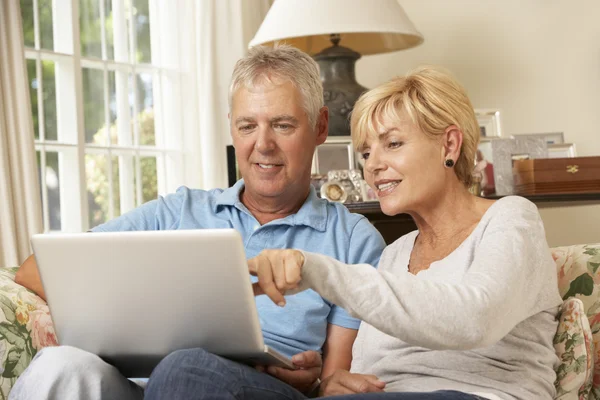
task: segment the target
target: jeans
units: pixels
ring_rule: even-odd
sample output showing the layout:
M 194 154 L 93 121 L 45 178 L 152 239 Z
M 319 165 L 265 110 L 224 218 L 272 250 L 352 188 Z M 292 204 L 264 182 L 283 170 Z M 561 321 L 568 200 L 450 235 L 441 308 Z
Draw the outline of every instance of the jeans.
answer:
M 227 399 L 276 400 L 306 400 L 306 396 L 287 384 L 267 374 L 259 372 L 253 368 L 215 355 L 200 349 L 180 350 L 169 355 L 162 360 L 152 373 L 145 390 L 124 377 L 117 369 L 103 361 L 97 356 L 72 347 L 62 346 L 46 348 L 39 352 L 24 373 L 20 376 L 9 395 L 10 400 L 42 399 L 53 400 L 90 400 L 117 399 L 121 400 L 188 399 L 200 399 L 223 400 Z M 344 400 L 475 400 L 479 397 L 457 392 L 443 391 L 432 393 L 378 393 L 337 396 L 329 399 Z
M 200 399 L 223 400 L 273 400 L 277 399 L 286 400 L 301 400 L 308 399 L 305 395 L 283 382 L 267 374 L 259 372 L 253 368 L 223 358 L 207 352 L 201 349 L 180 350 L 169 355 L 156 367 L 151 376 L 145 394 L 145 400 L 171 399 L 176 400 Z M 481 398 L 476 396 L 454 391 L 440 391 L 431 393 L 378 393 L 347 395 L 327 397 L 327 399 L 346 400 L 476 400 Z

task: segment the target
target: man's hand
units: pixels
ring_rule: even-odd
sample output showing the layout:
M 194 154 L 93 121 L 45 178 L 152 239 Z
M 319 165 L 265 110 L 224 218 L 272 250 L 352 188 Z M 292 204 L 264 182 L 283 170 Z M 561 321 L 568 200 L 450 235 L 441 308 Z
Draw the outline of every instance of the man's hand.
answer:
M 45 293 L 41 281 L 35 258 L 32 254 L 31 256 L 26 259 L 17 271 L 15 278 L 15 282 L 31 290 L 44 300 L 46 300 Z
M 296 288 L 300 282 L 301 278 L 302 267 L 304 263 L 304 255 L 299 250 L 264 250 L 257 256 L 247 261 L 250 274 L 258 277 L 258 282 L 253 284 L 254 296 L 266 294 L 273 302 L 282 307 L 286 304 L 284 296 L 285 292 Z
M 266 368 L 260 366 L 256 368 L 260 371 L 264 371 L 286 383 L 292 386 L 301 392 L 306 393 L 310 390 L 321 374 L 322 362 L 321 355 L 315 351 L 305 351 L 305 352 L 297 354 L 292 357 L 292 362 L 300 369 L 294 370 L 290 370 L 282 368 L 270 366 Z
M 332 396 L 348 394 L 377 392 L 383 392 L 386 383 L 381 381 L 374 375 L 354 374 L 344 370 L 337 370 L 334 374 L 323 380 L 320 386 L 319 392 L 319 396 Z

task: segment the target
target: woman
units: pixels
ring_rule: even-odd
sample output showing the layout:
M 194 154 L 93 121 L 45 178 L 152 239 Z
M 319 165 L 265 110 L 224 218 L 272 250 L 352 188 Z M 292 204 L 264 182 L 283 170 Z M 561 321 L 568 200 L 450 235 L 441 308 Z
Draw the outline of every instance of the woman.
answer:
M 479 137 L 479 131 L 472 106 L 463 87 L 446 73 L 430 68 L 422 68 L 404 77 L 397 78 L 364 94 L 355 105 L 351 121 L 353 141 L 365 159 L 365 179 L 378 195 L 382 211 L 388 215 L 409 213 L 419 228 L 386 247 L 376 271 L 368 265 L 345 265 L 326 256 L 292 250 L 269 250 L 249 261 L 250 270 L 260 278 L 256 293 L 265 293 L 281 306 L 285 304 L 283 293 L 311 288 L 363 321 L 353 349 L 352 372 L 339 372 L 320 383 L 320 395 L 353 393 L 360 384 L 362 392 L 396 392 L 356 395 L 356 398 L 393 399 L 552 399 L 555 394 L 553 365 L 558 361 L 551 343 L 557 328 L 556 318 L 561 300 L 557 287 L 555 269 L 545 237 L 543 225 L 535 205 L 522 197 L 510 196 L 494 201 L 474 196 L 468 191 Z

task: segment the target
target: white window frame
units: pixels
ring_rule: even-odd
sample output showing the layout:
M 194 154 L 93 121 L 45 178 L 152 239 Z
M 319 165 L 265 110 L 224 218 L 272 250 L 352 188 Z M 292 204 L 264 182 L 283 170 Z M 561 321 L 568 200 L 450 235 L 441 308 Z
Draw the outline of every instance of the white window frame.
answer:
M 129 19 L 133 21 L 133 6 L 127 12 L 124 0 L 112 0 L 114 60 L 107 60 L 105 24 L 101 24 L 102 59 L 82 57 L 79 33 L 79 0 L 53 0 L 52 10 L 53 20 L 54 51 L 41 49 L 38 9 L 38 0 L 33 0 L 34 14 L 35 48 L 25 48 L 25 59 L 36 61 L 39 132 L 39 139 L 35 141 L 35 149 L 40 152 L 40 177 L 45 233 L 50 231 L 48 193 L 45 169 L 47 152 L 54 151 L 59 153 L 59 166 L 61 225 L 61 232 L 80 232 L 90 229 L 85 164 L 85 154 L 105 154 L 107 158 L 107 173 L 109 188 L 108 220 L 116 217 L 113 205 L 112 156 L 119 156 L 120 209 L 122 214 L 143 203 L 140 158 L 147 156 L 156 157 L 158 192 L 161 196 L 173 190 L 183 183 L 184 172 L 181 94 L 181 75 L 179 65 L 177 20 L 179 16 L 176 2 L 164 2 L 160 0 L 149 0 L 152 64 L 136 64 L 133 59 L 134 52 L 128 50 L 136 47 L 133 22 L 127 32 L 125 13 L 130 12 Z M 103 71 L 105 122 L 110 127 L 108 73 L 115 70 L 119 146 L 111 144 L 109 134 L 106 145 L 85 144 L 84 124 L 82 68 L 94 68 Z M 149 72 L 153 78 L 153 98 L 155 133 L 155 146 L 139 146 L 136 101 L 133 112 L 133 143 L 131 139 L 127 82 L 119 78 L 120 72 L 126 76 Z M 47 141 L 45 137 L 42 64 L 46 59 L 55 62 L 57 140 Z M 104 0 L 99 0 L 100 18 L 104 20 Z M 165 134 L 165 121 L 169 121 L 169 135 Z M 136 93 L 136 79 L 133 79 L 133 93 Z M 133 191 L 134 175 L 136 184 Z

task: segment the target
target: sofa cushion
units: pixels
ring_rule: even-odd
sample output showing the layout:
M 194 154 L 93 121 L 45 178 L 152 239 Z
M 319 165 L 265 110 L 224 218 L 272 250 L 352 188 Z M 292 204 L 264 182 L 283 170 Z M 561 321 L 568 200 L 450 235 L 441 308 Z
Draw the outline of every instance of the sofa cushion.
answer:
M 553 248 L 552 255 L 556 263 L 559 289 L 560 295 L 565 299 L 572 297 L 579 299 L 583 303 L 585 314 L 588 319 L 592 334 L 592 345 L 594 352 L 593 382 L 589 398 L 600 400 L 600 244 L 590 244 L 586 245 L 577 245 Z
M 557 378 L 555 384 L 557 391 L 557 399 L 587 398 L 592 385 L 593 362 L 592 333 L 584 311 L 584 306 L 580 299 L 570 297 L 562 304 L 559 317 L 559 324 L 557 332 L 554 338 L 554 345 L 556 353 L 560 360 L 560 364 L 556 370 Z
M 0 334 L 0 398 L 8 398 L 8 394 L 19 376 L 29 364 L 34 355 L 43 347 L 56 345 L 57 341 L 48 307 L 42 299 L 28 290 L 14 282 L 14 277 L 17 268 L 0 268 Z

